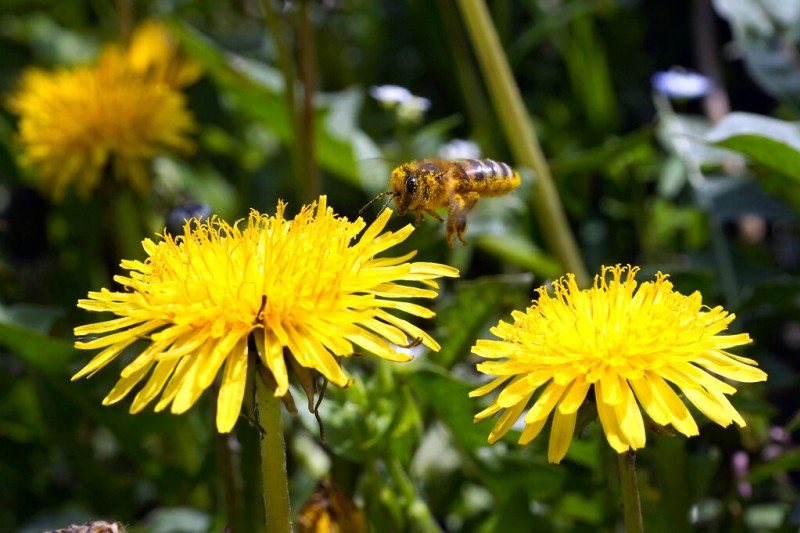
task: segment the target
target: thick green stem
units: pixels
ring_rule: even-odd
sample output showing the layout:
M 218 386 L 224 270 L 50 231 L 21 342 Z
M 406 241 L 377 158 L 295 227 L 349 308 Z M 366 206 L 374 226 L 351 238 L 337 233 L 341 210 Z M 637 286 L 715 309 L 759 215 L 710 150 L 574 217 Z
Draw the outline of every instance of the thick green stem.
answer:
M 292 531 L 291 513 L 290 506 L 286 460 L 286 451 L 281 420 L 281 399 L 274 396 L 274 392 L 266 386 L 260 376 L 256 373 L 256 394 L 257 416 L 261 436 L 260 441 L 263 496 L 266 514 L 266 531 L 270 533 L 287 533 Z
M 567 271 L 574 273 L 579 284 L 584 285 L 589 284 L 589 277 L 576 242 L 568 223 L 549 169 L 506 57 L 484 0 L 458 0 L 464 22 L 478 59 L 492 100 L 501 120 L 511 151 L 518 162 L 533 169 L 536 175 L 533 202 L 538 220 L 548 245 Z
M 620 480 L 625 526 L 626 533 L 644 533 L 643 524 L 637 478 L 635 467 L 635 461 L 636 455 L 634 451 L 629 451 L 622 454 L 618 454 L 618 465 Z

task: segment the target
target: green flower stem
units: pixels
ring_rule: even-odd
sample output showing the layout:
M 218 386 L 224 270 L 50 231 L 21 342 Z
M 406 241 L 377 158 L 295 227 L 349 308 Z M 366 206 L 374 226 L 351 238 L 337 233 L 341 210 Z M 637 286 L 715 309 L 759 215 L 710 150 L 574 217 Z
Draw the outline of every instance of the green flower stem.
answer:
M 441 529 L 432 516 L 427 505 L 418 495 L 411 481 L 400 463 L 397 459 L 389 458 L 386 462 L 390 477 L 405 501 L 405 506 L 412 522 L 411 529 L 424 533 L 442 533 Z
M 297 17 L 298 45 L 298 56 L 299 70 L 303 86 L 303 97 L 301 103 L 299 133 L 298 143 L 301 147 L 300 151 L 302 155 L 301 164 L 303 168 L 304 193 L 306 197 L 301 199 L 303 203 L 309 203 L 318 197 L 322 192 L 322 188 L 316 156 L 315 141 L 315 107 L 314 100 L 316 84 L 316 48 L 314 30 L 310 19 L 309 8 L 310 2 L 304 1 L 299 3 Z
M 133 9 L 132 0 L 115 0 L 117 15 L 118 29 L 122 42 L 126 44 L 129 40 L 133 29 Z
M 565 270 L 574 273 L 579 284 L 585 287 L 590 280 L 574 237 L 568 223 L 549 169 L 506 57 L 503 51 L 495 28 L 484 0 L 457 0 L 466 28 L 481 67 L 493 103 L 498 112 L 513 155 L 518 162 L 533 169 L 536 175 L 533 202 L 536 214 L 549 247 L 559 260 Z
M 108 226 L 113 229 L 117 248 L 114 252 L 114 257 L 122 257 L 139 258 L 143 256 L 142 239 L 150 234 L 144 220 L 146 209 L 142 204 L 137 194 L 130 190 L 121 188 L 114 193 L 109 186 L 108 190 L 109 204 L 113 206 L 110 212 L 114 222 Z M 108 179 L 106 183 L 115 183 L 115 180 Z
M 633 450 L 622 454 L 618 454 L 618 465 L 622 494 L 622 498 L 625 526 L 626 533 L 644 533 L 643 524 L 635 465 L 636 454 Z
M 281 399 L 274 396 L 274 392 L 266 386 L 260 376 L 256 373 L 256 399 L 258 423 L 262 432 L 260 440 L 263 492 L 266 515 L 266 530 L 270 533 L 287 533 L 292 531 L 292 527 L 286 461 L 286 451 L 281 420 Z
M 226 520 L 232 531 L 246 531 L 244 489 L 240 466 L 241 466 L 240 458 L 233 434 L 221 434 L 217 433 L 214 440 L 217 464 L 221 475 L 222 481 L 223 496 L 225 501 Z
M 730 101 L 724 88 L 725 84 L 719 53 L 720 49 L 716 44 L 718 40 L 717 36 L 714 11 L 711 3 L 707 0 L 692 0 L 690 20 L 692 25 L 692 41 L 694 45 L 694 56 L 699 72 L 711 78 L 713 82 L 710 92 L 703 100 L 704 111 L 712 124 L 717 122 L 730 112 Z
M 278 55 L 278 65 L 284 77 L 284 85 L 286 108 L 293 131 L 293 140 L 290 145 L 292 165 L 296 190 L 296 201 L 300 203 L 310 203 L 314 198 L 314 191 L 319 188 L 318 181 L 310 172 L 309 161 L 314 161 L 313 150 L 313 131 L 307 131 L 303 116 L 299 111 L 296 101 L 296 89 L 294 63 L 291 49 L 286 37 L 284 25 L 281 16 L 283 2 L 277 2 L 273 0 L 262 0 L 262 5 L 268 30 L 272 34 Z M 313 87 L 307 87 L 305 91 L 314 91 Z M 312 121 L 308 127 L 313 127 Z

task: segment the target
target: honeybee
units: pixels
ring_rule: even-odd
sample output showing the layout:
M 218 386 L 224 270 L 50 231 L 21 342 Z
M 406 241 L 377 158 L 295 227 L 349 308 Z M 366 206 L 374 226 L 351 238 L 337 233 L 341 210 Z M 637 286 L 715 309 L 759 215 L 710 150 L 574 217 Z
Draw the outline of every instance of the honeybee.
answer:
M 53 530 L 44 533 L 125 533 L 125 528 L 120 522 L 100 520 L 98 521 L 92 521 L 81 524 L 74 524 L 65 528 Z
M 414 211 L 417 223 L 421 222 L 425 212 L 440 222 L 444 220 L 434 210 L 439 207 L 448 208 L 446 231 L 447 242 L 452 248 L 454 234 L 463 244 L 467 216 L 482 196 L 498 196 L 506 194 L 520 185 L 521 179 L 519 173 L 505 163 L 487 159 L 465 159 L 445 160 L 437 158 L 426 158 L 401 165 L 394 169 L 391 175 L 391 191 L 383 193 L 372 201 L 390 194 L 394 201 L 399 215 Z

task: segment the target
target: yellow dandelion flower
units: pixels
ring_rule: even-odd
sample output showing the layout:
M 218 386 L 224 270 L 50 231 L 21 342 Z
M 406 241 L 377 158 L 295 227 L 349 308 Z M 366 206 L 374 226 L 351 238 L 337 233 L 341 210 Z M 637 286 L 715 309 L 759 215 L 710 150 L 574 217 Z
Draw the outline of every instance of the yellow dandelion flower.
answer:
M 435 351 L 440 347 L 426 332 L 397 315 L 397 311 L 424 318 L 435 316 L 428 308 L 404 300 L 410 298 L 435 298 L 438 277 L 457 277 L 457 269 L 436 263 L 408 262 L 414 252 L 398 257 L 374 257 L 404 240 L 414 231 L 412 226 L 381 234 L 392 212 L 386 209 L 368 228 L 361 218 L 353 222 L 335 215 L 323 195 L 318 202 L 306 207 L 291 221 L 284 217 L 285 204 L 279 203 L 275 217 L 251 212 L 244 229 L 240 223 L 230 225 L 215 217 L 203 223 L 193 219 L 186 223 L 184 236 L 163 235 L 161 242 L 142 241 L 148 257 L 144 262 L 124 260 L 120 265 L 131 273 L 114 279 L 127 290 L 91 292 L 78 306 L 89 311 L 111 312 L 119 318 L 75 328 L 75 336 L 99 336 L 74 344 L 81 349 L 105 348 L 72 379 L 94 374 L 142 338 L 149 343 L 122 371 L 120 381 L 102 402 L 107 405 L 120 401 L 149 374 L 149 378 L 132 401 L 131 413 L 139 412 L 161 393 L 154 410 L 159 411 L 172 404 L 171 411 L 177 415 L 189 409 L 224 367 L 217 405 L 217 427 L 220 432 L 230 432 L 238 418 L 245 388 L 249 333 L 253 333 L 258 359 L 271 371 L 277 384 L 275 396 L 285 395 L 289 387 L 284 348 L 303 367 L 314 369 L 339 387 L 349 383 L 337 358 L 354 354 L 356 347 L 391 361 L 407 361 L 411 357 L 397 352 L 392 345 L 409 344 L 409 336 Z M 419 281 L 428 288 L 402 283 Z
M 471 352 L 495 360 L 478 363 L 479 372 L 498 377 L 470 393 L 472 397 L 485 395 L 506 384 L 492 404 L 475 416 L 476 423 L 505 409 L 489 435 L 490 444 L 498 440 L 513 426 L 535 395 L 535 401 L 525 415 L 520 444 L 526 444 L 536 438 L 553 412 L 548 460 L 557 464 L 564 457 L 573 437 L 578 410 L 592 387 L 602 429 L 610 446 L 619 453 L 645 446 L 645 427 L 640 408 L 658 425 L 670 425 L 686 436 L 698 435 L 698 426 L 674 388 L 711 420 L 725 427 L 734 422 L 743 428 L 745 422 L 726 397 L 736 389 L 721 378 L 743 382 L 763 381 L 768 377 L 753 360 L 729 353 L 726 349 L 752 342 L 748 334 L 721 335 L 735 317 L 720 307 L 706 308 L 698 291 L 687 297 L 675 291 L 666 274 L 657 273 L 655 281 L 636 284 L 637 267 L 604 267 L 591 289 L 580 291 L 572 274 L 553 283 L 554 297 L 543 288 L 538 289 L 539 297 L 525 312 L 513 311 L 514 324 L 501 321 L 490 331 L 502 340 L 478 340 Z
M 174 88 L 183 88 L 195 82 L 202 75 L 202 68 L 199 63 L 184 55 L 180 52 L 177 43 L 166 27 L 159 21 L 149 20 L 139 26 L 134 33 L 127 51 L 128 62 L 133 70 L 146 76 L 149 80 L 164 83 Z
M 186 134 L 194 129 L 193 119 L 186 108 L 184 95 L 163 84 L 150 82 L 129 68 L 125 58 L 117 51 L 107 50 L 96 65 L 48 72 L 33 68 L 23 75 L 18 89 L 9 99 L 9 108 L 20 116 L 18 140 L 22 148 L 21 162 L 34 170 L 34 180 L 56 201 L 60 200 L 69 186 L 74 185 L 80 195 L 86 196 L 98 185 L 107 166 L 120 180 L 127 180 L 137 190 L 147 190 L 149 183 L 148 163 L 155 156 L 170 150 L 190 150 L 192 145 Z

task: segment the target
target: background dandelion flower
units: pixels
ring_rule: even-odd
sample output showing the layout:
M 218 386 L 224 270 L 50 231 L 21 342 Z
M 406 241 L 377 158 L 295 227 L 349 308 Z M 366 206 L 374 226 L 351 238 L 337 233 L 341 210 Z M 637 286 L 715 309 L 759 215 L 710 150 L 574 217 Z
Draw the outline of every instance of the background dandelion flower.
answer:
M 147 190 L 149 184 L 147 163 L 155 156 L 173 150 L 189 150 L 193 145 L 186 135 L 195 128 L 193 119 L 186 107 L 184 96 L 163 83 L 151 82 L 130 68 L 124 55 L 110 48 L 101 57 L 97 64 L 49 72 L 33 68 L 24 74 L 17 90 L 9 99 L 9 108 L 20 116 L 18 141 L 22 148 L 21 162 L 34 170 L 34 180 L 56 201 L 60 200 L 69 186 L 74 185 L 80 195 L 87 196 L 100 182 L 105 168 L 110 165 L 116 177 L 129 182 L 136 189 Z
M 132 37 L 127 52 L 127 58 L 130 65 L 133 70 L 147 77 L 148 81 L 164 83 L 174 88 L 179 89 L 192 84 L 202 75 L 202 69 L 201 65 L 179 51 L 177 42 L 163 23 L 155 20 L 149 20 L 138 26 Z
M 525 426 L 519 442 L 524 445 L 536 438 L 553 412 L 548 457 L 550 462 L 561 462 L 572 440 L 578 410 L 593 387 L 599 418 L 609 444 L 619 453 L 645 446 L 645 430 L 640 406 L 657 425 L 671 425 L 686 436 L 698 435 L 698 426 L 674 388 L 714 422 L 727 427 L 732 421 L 743 427 L 746 423 L 725 396 L 735 393 L 735 388 L 722 379 L 753 383 L 768 378 L 755 361 L 729 353 L 726 349 L 752 342 L 748 334 L 722 335 L 735 316 L 718 307 L 704 307 L 699 291 L 687 296 L 675 292 L 666 275 L 658 273 L 655 280 L 638 285 L 634 278 L 638 268 L 617 266 L 603 268 L 591 289 L 580 291 L 572 274 L 553 282 L 554 297 L 543 288 L 538 289 L 539 297 L 525 312 L 513 311 L 514 324 L 501 322 L 490 331 L 502 340 L 478 340 L 472 351 L 477 355 L 495 360 L 479 363 L 478 371 L 498 377 L 469 394 L 480 397 L 505 384 L 493 403 L 474 417 L 477 422 L 504 410 L 488 437 L 492 443 L 502 437 L 514 424 L 536 394 L 536 398 L 524 418 Z
M 428 308 L 405 301 L 409 298 L 435 298 L 438 277 L 459 275 L 457 269 L 436 263 L 408 262 L 414 252 L 400 257 L 374 257 L 406 239 L 414 229 L 409 225 L 396 232 L 382 232 L 392 212 L 387 209 L 368 228 L 360 218 L 353 222 L 335 215 L 323 195 L 317 203 L 305 207 L 291 222 L 284 217 L 285 204 L 280 203 L 274 217 L 252 211 L 245 226 L 228 224 L 215 217 L 201 223 L 194 219 L 186 223 L 184 236 L 164 235 L 162 242 L 143 241 L 147 260 L 121 262 L 130 275 L 114 277 L 126 292 L 94 291 L 77 305 L 85 310 L 111 312 L 119 318 L 75 328 L 76 336 L 99 335 L 96 339 L 76 342 L 78 349 L 104 349 L 72 379 L 96 373 L 140 338 L 150 342 L 122 372 L 120 381 L 103 401 L 106 406 L 122 399 L 149 374 L 149 379 L 133 400 L 131 413 L 140 412 L 161 393 L 155 408 L 158 412 L 170 404 L 173 414 L 186 412 L 215 379 L 224 363 L 217 413 L 217 427 L 220 432 L 231 431 L 239 414 L 245 387 L 249 335 L 253 333 L 259 359 L 271 371 L 277 384 L 275 396 L 284 395 L 289 389 L 284 347 L 301 366 L 317 370 L 334 385 L 345 386 L 348 381 L 337 358 L 354 354 L 355 346 L 388 360 L 405 361 L 411 358 L 392 347 L 416 338 L 433 351 L 440 347 L 429 335 L 406 320 L 395 315 L 395 310 L 425 318 L 435 316 Z M 420 282 L 429 288 L 406 285 L 407 281 Z

